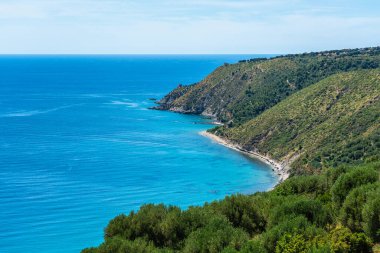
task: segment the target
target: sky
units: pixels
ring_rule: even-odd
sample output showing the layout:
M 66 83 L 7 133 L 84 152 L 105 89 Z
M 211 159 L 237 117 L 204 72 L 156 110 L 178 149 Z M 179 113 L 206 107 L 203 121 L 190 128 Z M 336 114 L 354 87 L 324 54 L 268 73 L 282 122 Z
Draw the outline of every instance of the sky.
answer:
M 334 49 L 380 46 L 380 0 L 232 0 L 78 0 L 0 0 L 0 54 L 223 54 L 296 53 Z

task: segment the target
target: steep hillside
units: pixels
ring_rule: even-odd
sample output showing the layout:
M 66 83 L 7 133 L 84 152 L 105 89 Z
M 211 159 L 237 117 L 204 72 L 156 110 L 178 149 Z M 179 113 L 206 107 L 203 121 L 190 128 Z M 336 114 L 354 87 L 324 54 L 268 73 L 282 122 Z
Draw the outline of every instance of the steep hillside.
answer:
M 142 206 L 139 211 L 120 215 L 113 219 L 105 229 L 104 242 L 97 247 L 84 249 L 82 253 L 135 252 L 184 252 L 193 253 L 213 252 L 236 253 L 260 252 L 265 253 L 282 252 L 372 252 L 379 246 L 380 240 L 380 76 L 379 59 L 380 48 L 349 50 L 281 57 L 269 60 L 257 60 L 222 66 L 200 83 L 189 86 L 180 86 L 160 101 L 159 109 L 190 113 L 212 115 L 228 123 L 209 131 L 247 150 L 263 153 L 275 159 L 292 165 L 293 176 L 276 186 L 274 190 L 247 195 L 232 195 L 222 200 L 183 210 L 177 207 L 151 204 Z M 318 169 L 320 173 L 305 176 L 305 171 L 314 172 Z
M 238 125 L 249 120 L 301 89 L 317 82 L 333 74 L 360 69 L 372 69 L 380 66 L 380 47 L 349 50 L 331 51 L 316 53 L 283 56 L 270 59 L 258 59 L 246 61 L 242 61 L 237 64 L 226 64 L 220 67 L 199 83 L 188 86 L 180 86 L 162 99 L 156 109 L 169 110 L 186 113 L 202 114 L 212 116 L 223 122 L 228 122 L 230 126 Z
M 335 167 L 340 164 L 350 164 L 361 163 L 366 160 L 379 159 L 380 149 L 380 69 L 374 70 L 362 70 L 337 74 L 327 78 L 296 93 L 269 109 L 255 118 L 237 127 L 228 128 L 222 127 L 212 130 L 218 135 L 225 137 L 246 149 L 266 154 L 279 161 L 288 161 L 295 160 L 292 167 L 296 169 L 294 173 L 324 167 Z

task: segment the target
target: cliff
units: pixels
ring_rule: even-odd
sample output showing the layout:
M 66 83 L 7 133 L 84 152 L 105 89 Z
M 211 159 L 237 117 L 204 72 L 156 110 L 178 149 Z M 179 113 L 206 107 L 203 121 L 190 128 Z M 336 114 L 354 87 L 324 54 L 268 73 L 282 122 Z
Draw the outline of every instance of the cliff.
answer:
M 198 83 L 188 86 L 179 86 L 159 101 L 155 109 L 168 110 L 185 113 L 200 114 L 214 117 L 223 123 L 227 123 L 231 126 L 239 125 L 253 118 L 299 90 L 316 83 L 333 74 L 361 69 L 371 69 L 378 68 L 380 64 L 380 47 L 362 49 L 330 51 L 277 57 L 270 59 L 262 59 L 243 61 L 236 64 L 226 64 L 218 68 L 203 80 Z
M 325 167 L 333 167 L 343 164 L 362 163 L 373 158 L 379 151 L 379 99 L 380 95 L 379 84 L 380 47 L 359 49 L 331 51 L 275 57 L 271 59 L 258 59 L 242 61 L 236 64 L 224 64 L 200 82 L 189 86 L 179 86 L 159 101 L 156 109 L 211 116 L 224 123 L 224 127 L 219 127 L 212 132 L 233 142 L 249 151 L 259 152 L 284 164 L 291 164 L 293 168 L 292 173 L 310 173 Z

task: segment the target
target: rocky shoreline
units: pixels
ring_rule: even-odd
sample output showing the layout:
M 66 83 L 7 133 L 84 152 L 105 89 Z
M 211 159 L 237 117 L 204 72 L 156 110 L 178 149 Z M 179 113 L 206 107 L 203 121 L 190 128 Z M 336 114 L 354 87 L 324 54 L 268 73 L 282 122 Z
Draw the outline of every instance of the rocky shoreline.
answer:
M 243 149 L 242 147 L 218 136 L 213 134 L 206 131 L 199 132 L 199 134 L 203 136 L 208 138 L 217 143 L 225 146 L 236 151 L 240 152 L 253 158 L 258 159 L 271 166 L 272 169 L 276 174 L 279 178 L 279 182 L 281 182 L 285 180 L 289 177 L 288 167 L 286 164 L 280 163 L 266 156 L 259 153 Z

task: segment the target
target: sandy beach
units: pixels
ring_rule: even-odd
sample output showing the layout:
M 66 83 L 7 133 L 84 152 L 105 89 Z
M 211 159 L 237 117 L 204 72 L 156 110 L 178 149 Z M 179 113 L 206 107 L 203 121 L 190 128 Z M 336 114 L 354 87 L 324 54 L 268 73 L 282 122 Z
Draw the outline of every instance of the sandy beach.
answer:
M 256 152 L 246 150 L 239 146 L 227 140 L 213 134 L 206 131 L 199 132 L 199 134 L 203 136 L 208 138 L 217 143 L 225 146 L 229 148 L 242 153 L 251 157 L 255 159 L 257 159 L 271 166 L 272 169 L 276 174 L 279 178 L 279 182 L 281 182 L 285 180 L 289 177 L 288 169 L 286 165 L 280 163 L 264 155 L 260 154 Z

